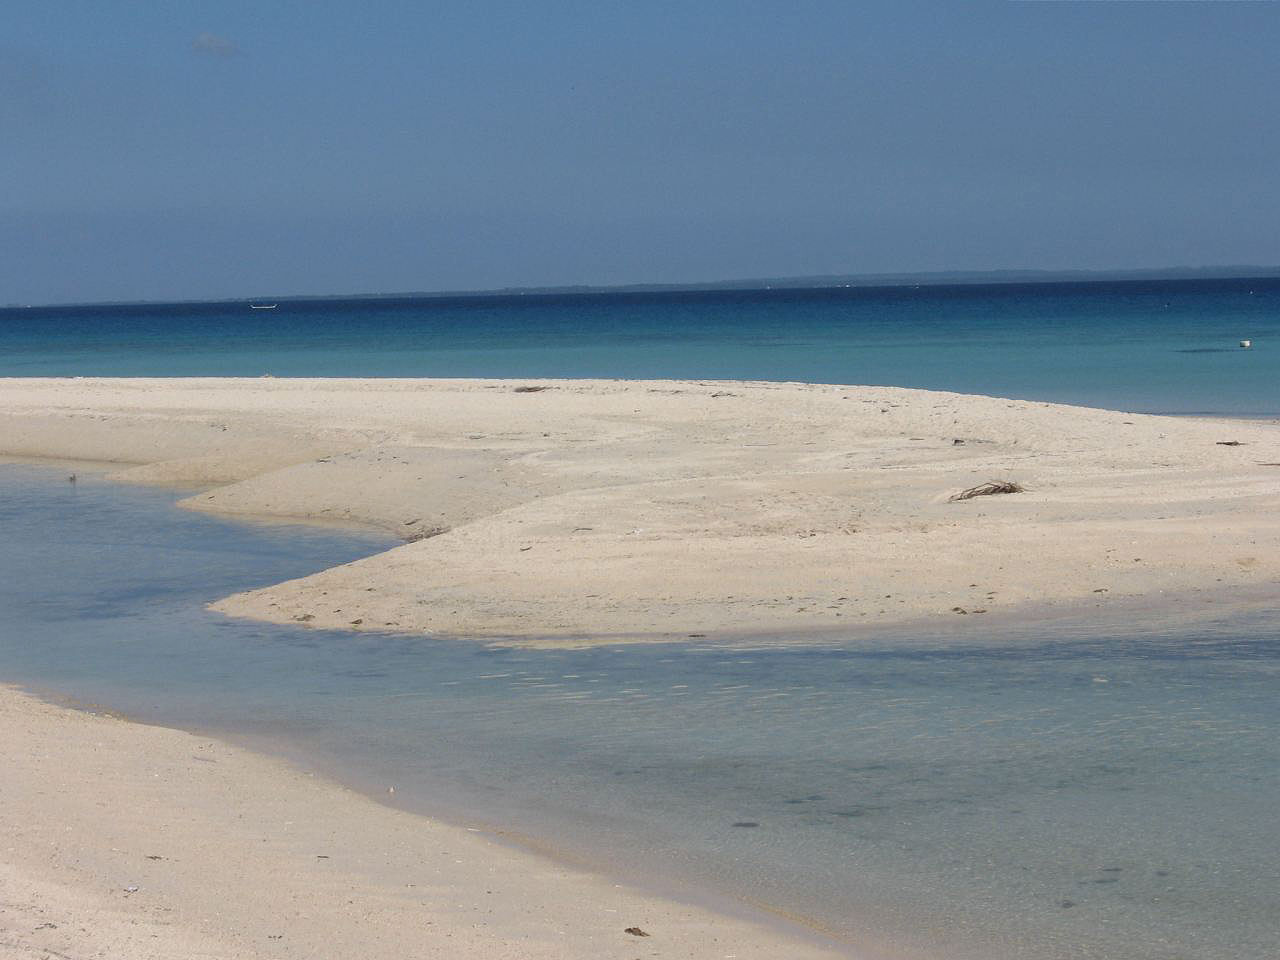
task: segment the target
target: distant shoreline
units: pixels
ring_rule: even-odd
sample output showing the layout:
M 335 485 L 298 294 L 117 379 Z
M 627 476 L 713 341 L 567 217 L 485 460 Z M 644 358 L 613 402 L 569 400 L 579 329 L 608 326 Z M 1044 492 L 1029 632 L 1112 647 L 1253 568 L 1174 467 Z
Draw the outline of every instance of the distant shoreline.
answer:
M 1196 268 L 1177 267 L 1124 270 L 1016 270 L 826 275 L 768 278 L 751 278 L 683 283 L 644 283 L 605 285 L 582 284 L 378 293 L 262 293 L 239 296 L 166 300 L 78 301 L 32 304 L 4 304 L 0 312 L 89 308 L 138 308 L 216 306 L 269 302 L 285 305 L 322 302 L 489 301 L 528 298 L 605 297 L 635 295 L 744 294 L 855 290 L 869 292 L 907 288 L 1004 287 L 1029 287 L 1058 284 L 1085 285 L 1264 280 L 1280 282 L 1280 266 L 1243 265 Z

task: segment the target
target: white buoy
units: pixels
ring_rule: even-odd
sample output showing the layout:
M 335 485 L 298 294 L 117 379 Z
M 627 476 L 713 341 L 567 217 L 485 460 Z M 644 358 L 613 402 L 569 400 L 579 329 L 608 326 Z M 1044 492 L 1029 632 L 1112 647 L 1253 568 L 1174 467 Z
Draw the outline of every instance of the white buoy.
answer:
M 1249 349 L 1252 345 L 1252 341 L 1248 339 L 1244 339 L 1239 342 L 1241 348 L 1245 349 Z

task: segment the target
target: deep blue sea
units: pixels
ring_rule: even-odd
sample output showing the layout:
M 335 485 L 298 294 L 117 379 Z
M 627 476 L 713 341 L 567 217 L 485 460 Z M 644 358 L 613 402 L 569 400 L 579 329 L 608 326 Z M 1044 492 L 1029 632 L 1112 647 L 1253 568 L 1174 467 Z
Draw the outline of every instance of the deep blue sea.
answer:
M 247 302 L 0 309 L 0 376 L 143 375 L 722 378 L 912 386 L 1154 412 L 1274 415 L 1280 411 L 1280 278 L 1275 279 L 1134 281 L 871 288 L 279 301 L 275 310 L 252 310 Z M 1255 342 L 1251 351 L 1238 348 L 1242 338 Z
M 1280 934 L 1280 615 L 1160 635 L 1123 623 L 1050 633 L 966 626 L 967 634 L 801 647 L 668 644 L 543 651 L 409 637 L 344 634 L 232 620 L 207 612 L 204 603 L 228 593 L 300 575 L 389 546 L 388 541 L 302 527 L 252 526 L 174 508 L 175 493 L 110 484 L 47 468 L 0 466 L 0 679 L 120 710 L 140 720 L 208 732 L 287 756 L 382 798 L 460 822 L 515 830 L 622 879 L 756 903 L 808 918 L 856 945 L 870 936 L 945 960 L 1272 960 Z

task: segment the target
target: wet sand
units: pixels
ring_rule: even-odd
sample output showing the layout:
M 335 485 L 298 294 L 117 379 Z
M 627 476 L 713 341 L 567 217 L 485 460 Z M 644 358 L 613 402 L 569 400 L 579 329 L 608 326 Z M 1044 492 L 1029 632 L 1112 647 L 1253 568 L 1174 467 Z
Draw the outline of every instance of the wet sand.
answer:
M 203 737 L 47 704 L 8 687 L 0 687 L 0 841 L 0 957 L 257 958 L 321 957 L 560 958 L 817 958 L 845 955 L 768 925 L 670 901 L 517 849 L 477 832 L 389 808 L 295 767 Z M 628 927 L 643 929 L 647 938 L 625 932 Z

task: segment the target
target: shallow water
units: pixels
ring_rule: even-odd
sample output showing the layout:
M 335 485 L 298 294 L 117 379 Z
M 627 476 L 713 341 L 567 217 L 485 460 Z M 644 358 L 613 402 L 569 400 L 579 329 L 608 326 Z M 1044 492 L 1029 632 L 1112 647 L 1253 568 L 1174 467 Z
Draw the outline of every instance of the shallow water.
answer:
M 225 620 L 201 604 L 229 592 L 290 577 L 382 548 L 386 541 L 289 526 L 246 526 L 172 508 L 172 494 L 84 480 L 72 486 L 57 470 L 0 466 L 0 605 L 0 679 L 125 711 L 138 719 L 213 732 L 287 754 L 378 794 L 394 784 L 398 804 L 515 829 L 616 874 L 746 898 L 809 918 L 854 942 L 871 936 L 950 958 L 1270 958 L 1280 934 L 1280 616 L 1179 636 L 1016 633 L 927 638 L 905 647 L 864 641 L 811 648 L 668 645 L 544 651 L 400 637 L 354 636 Z
M 237 376 L 724 378 L 906 386 L 1081 404 L 1144 412 L 1280 415 L 1280 279 L 1249 279 L 660 293 L 283 301 L 272 311 L 252 311 L 246 303 L 166 304 L 0 310 L 0 375 Z M 1255 342 L 1252 350 L 1238 349 L 1241 338 Z

